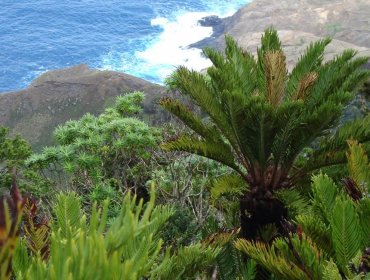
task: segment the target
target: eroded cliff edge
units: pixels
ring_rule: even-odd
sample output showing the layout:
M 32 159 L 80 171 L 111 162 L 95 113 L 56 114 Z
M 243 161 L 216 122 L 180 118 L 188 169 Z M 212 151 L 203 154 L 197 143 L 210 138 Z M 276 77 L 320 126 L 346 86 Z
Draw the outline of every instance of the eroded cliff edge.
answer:
M 157 101 L 165 92 L 164 88 L 160 86 L 126 74 L 113 71 L 101 71 L 94 69 L 90 69 L 85 63 L 77 66 L 47 72 L 32 82 L 28 88 L 15 92 L 0 94 L 0 124 L 9 127 L 12 133 L 16 133 L 20 134 L 24 137 L 36 148 L 40 148 L 45 145 L 52 143 L 52 132 L 56 126 L 65 122 L 71 119 L 77 119 L 88 112 L 95 114 L 101 113 L 106 106 L 113 104 L 115 96 L 134 91 L 142 91 L 146 93 L 145 110 L 147 117 L 153 116 L 153 119 L 149 120 L 154 126 L 157 122 L 161 122 L 161 115 L 158 111 L 156 99 Z
M 202 48 L 206 46 L 211 46 L 220 49 L 224 48 L 224 34 L 228 34 L 234 37 L 242 47 L 254 52 L 260 42 L 261 33 L 268 27 L 273 25 L 278 31 L 287 55 L 287 61 L 290 66 L 293 65 L 307 45 L 311 42 L 327 36 L 332 37 L 334 41 L 327 47 L 327 59 L 347 48 L 357 49 L 360 55 L 370 55 L 370 0 L 254 0 L 232 16 L 215 22 L 215 34 L 211 37 L 194 44 L 192 46 Z

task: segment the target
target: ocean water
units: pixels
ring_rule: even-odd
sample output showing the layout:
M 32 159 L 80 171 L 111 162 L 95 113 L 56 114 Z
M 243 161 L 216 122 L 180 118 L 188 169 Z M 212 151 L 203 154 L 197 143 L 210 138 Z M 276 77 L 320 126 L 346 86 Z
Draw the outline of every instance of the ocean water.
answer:
M 90 67 L 113 70 L 129 73 L 148 80 L 159 83 L 174 70 L 177 65 L 183 65 L 199 70 L 207 66 L 208 62 L 202 57 L 199 49 L 185 48 L 190 44 L 212 35 L 212 28 L 198 26 L 198 20 L 208 15 L 228 16 L 252 0 L 143 0 L 139 1 L 125 0 L 0 0 L 0 92 L 16 90 L 28 86 L 32 80 L 45 71 L 66 67 L 81 63 L 87 63 Z

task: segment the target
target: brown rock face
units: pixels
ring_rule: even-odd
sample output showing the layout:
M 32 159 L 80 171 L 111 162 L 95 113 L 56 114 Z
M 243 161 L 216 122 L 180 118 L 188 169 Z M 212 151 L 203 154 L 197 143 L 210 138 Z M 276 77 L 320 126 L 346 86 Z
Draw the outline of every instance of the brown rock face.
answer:
M 268 27 L 272 25 L 279 31 L 279 35 L 282 41 L 287 57 L 288 64 L 292 66 L 309 43 L 326 36 L 330 36 L 334 39 L 327 50 L 327 59 L 347 48 L 352 48 L 358 50 L 361 55 L 370 55 L 370 0 L 254 0 L 232 16 L 223 20 L 222 24 L 224 32 L 234 37 L 240 45 L 254 53 L 260 42 L 261 33 Z M 210 40 L 208 39 L 195 45 L 199 47 L 212 46 L 222 50 L 224 43 L 223 33 Z
M 164 92 L 164 88 L 135 77 L 125 74 L 112 71 L 102 71 L 89 69 L 87 65 L 78 65 L 73 67 L 47 72 L 32 82 L 28 88 L 15 92 L 0 94 L 0 125 L 10 127 L 13 133 L 18 133 L 30 141 L 35 148 L 40 148 L 45 145 L 52 143 L 52 132 L 56 126 L 65 122 L 71 119 L 78 119 L 84 114 L 88 112 L 95 114 L 101 113 L 105 107 L 113 103 L 116 96 L 133 91 L 143 91 L 146 93 L 145 108 L 149 116 L 154 112 L 155 100 Z M 152 122 L 159 121 L 155 118 Z
M 199 47 L 209 46 L 224 49 L 224 33 L 230 34 L 245 48 L 254 53 L 260 42 L 261 32 L 273 24 L 278 31 L 286 52 L 288 65 L 292 67 L 310 42 L 315 41 L 325 36 L 331 36 L 335 40 L 328 46 L 326 58 L 330 58 L 347 48 L 357 49 L 361 55 L 370 55 L 370 0 L 255 0 L 241 9 L 234 15 L 228 18 L 220 20 L 216 18 L 209 19 L 204 24 L 215 24 L 215 32 L 214 36 L 192 45 Z M 152 124 L 158 124 L 168 117 L 156 106 L 154 100 L 164 93 L 164 88 L 135 77 L 121 73 L 110 71 L 101 71 L 89 69 L 86 65 L 79 65 L 74 67 L 48 72 L 42 75 L 32 83 L 30 87 L 21 91 L 4 94 L 0 94 L 0 125 L 11 127 L 12 133 L 19 133 L 29 140 L 34 147 L 39 148 L 46 144 L 52 144 L 52 131 L 59 124 L 71 119 L 77 119 L 87 112 L 98 114 L 108 105 L 112 104 L 115 96 L 132 91 L 146 91 L 146 98 L 144 106 L 146 114 Z

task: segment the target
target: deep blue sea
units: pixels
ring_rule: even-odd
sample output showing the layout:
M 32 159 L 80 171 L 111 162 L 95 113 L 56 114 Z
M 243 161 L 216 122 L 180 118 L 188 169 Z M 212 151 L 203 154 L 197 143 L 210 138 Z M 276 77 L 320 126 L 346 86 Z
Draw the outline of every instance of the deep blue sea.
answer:
M 86 62 L 91 67 L 125 72 L 152 81 L 160 83 L 178 65 L 184 65 L 196 69 L 203 68 L 209 64 L 200 54 L 200 50 L 186 48 L 186 46 L 211 35 L 212 27 L 202 27 L 197 24 L 198 20 L 208 15 L 228 16 L 251 0 L 141 0 L 137 1 L 125 0 L 0 0 L 0 92 L 15 90 L 28 86 L 33 79 L 46 71 Z

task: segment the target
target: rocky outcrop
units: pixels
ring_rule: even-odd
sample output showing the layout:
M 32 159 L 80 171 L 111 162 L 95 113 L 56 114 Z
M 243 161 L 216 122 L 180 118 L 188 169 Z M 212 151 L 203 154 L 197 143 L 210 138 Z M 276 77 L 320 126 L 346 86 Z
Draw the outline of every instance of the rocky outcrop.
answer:
M 347 48 L 357 49 L 361 55 L 370 55 L 370 0 L 254 0 L 234 15 L 228 18 L 222 19 L 215 17 L 208 17 L 199 23 L 205 26 L 214 26 L 214 35 L 191 46 L 201 48 L 207 46 L 223 49 L 225 33 L 230 34 L 245 48 L 254 53 L 260 42 L 260 38 L 263 30 L 272 25 L 278 30 L 287 58 L 288 66 L 292 67 L 309 43 L 325 36 L 333 36 L 333 41 L 327 49 L 327 59 Z M 16 92 L 4 94 L 0 94 L 0 124 L 10 127 L 13 133 L 20 133 L 26 138 L 37 148 L 51 143 L 53 129 L 58 125 L 70 119 L 77 119 L 87 112 L 98 114 L 107 106 L 113 103 L 114 97 L 127 92 L 138 90 L 147 92 L 144 108 L 151 124 L 161 123 L 167 116 L 160 111 L 156 104 L 155 100 L 164 94 L 164 88 L 135 77 L 121 73 L 110 71 L 102 71 L 90 69 L 85 65 L 79 65 L 74 67 L 48 72 L 40 76 L 26 89 Z M 351 114 L 361 107 L 357 104 L 351 110 Z
M 333 41 L 327 49 L 327 58 L 331 58 L 336 54 L 347 48 L 352 48 L 357 50 L 362 55 L 370 55 L 370 0 L 253 0 L 252 2 L 241 9 L 234 15 L 219 22 L 215 22 L 215 34 L 211 37 L 192 45 L 196 47 L 201 47 L 210 46 L 222 49 L 224 45 L 224 34 L 226 33 L 234 37 L 240 45 L 254 53 L 260 42 L 261 33 L 268 27 L 272 25 L 278 30 L 287 56 L 288 65 L 291 67 L 310 42 L 315 41 L 323 37 L 328 36 L 332 37 Z
M 81 64 L 73 67 L 47 72 L 32 82 L 28 88 L 15 92 L 0 94 L 0 124 L 11 128 L 12 133 L 19 133 L 31 142 L 34 147 L 39 148 L 46 144 L 52 144 L 52 132 L 55 127 L 60 124 L 71 119 L 78 119 L 84 114 L 88 112 L 95 114 L 102 112 L 105 107 L 113 103 L 116 96 L 129 92 L 136 91 L 142 91 L 146 92 L 145 108 L 148 117 L 153 116 L 152 123 L 159 122 L 159 113 L 154 116 L 156 100 L 164 93 L 164 88 L 160 86 L 126 74 L 112 71 L 101 71 L 87 68 L 89 66 Z

